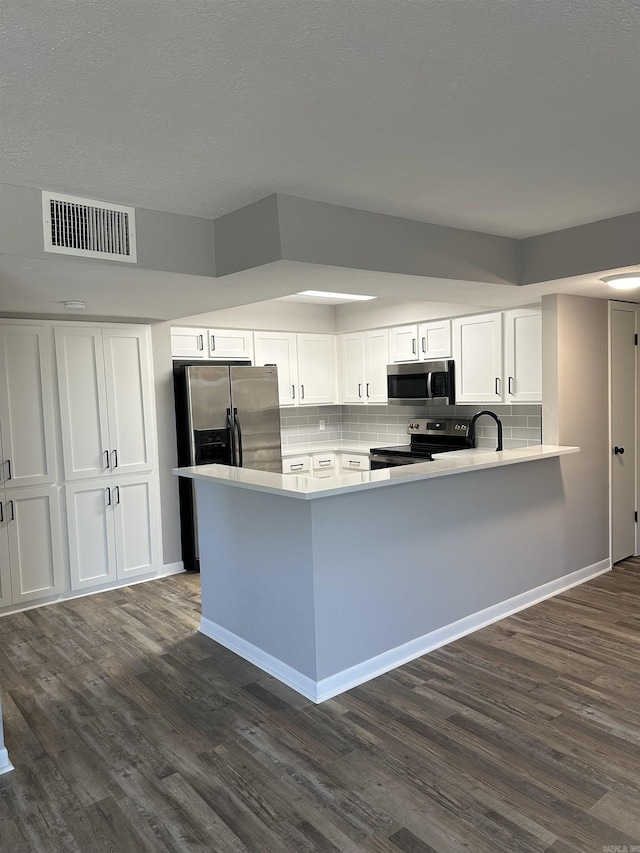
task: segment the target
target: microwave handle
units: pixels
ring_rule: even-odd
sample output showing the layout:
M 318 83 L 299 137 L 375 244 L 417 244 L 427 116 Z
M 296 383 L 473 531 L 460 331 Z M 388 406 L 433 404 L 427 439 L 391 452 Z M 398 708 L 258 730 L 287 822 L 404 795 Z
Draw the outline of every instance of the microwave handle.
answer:
M 432 400 L 433 396 L 433 390 L 432 386 L 433 378 L 433 372 L 430 371 L 427 375 L 427 398 Z

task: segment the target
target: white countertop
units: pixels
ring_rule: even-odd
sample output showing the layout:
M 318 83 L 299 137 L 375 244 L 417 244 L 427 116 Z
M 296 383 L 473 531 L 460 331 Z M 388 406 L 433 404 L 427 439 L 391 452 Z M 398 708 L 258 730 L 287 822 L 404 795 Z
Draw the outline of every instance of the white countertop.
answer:
M 307 500 L 435 478 L 556 457 L 579 452 L 580 448 L 571 446 L 540 445 L 497 452 L 489 448 L 479 448 L 449 452 L 432 461 L 372 471 L 350 473 L 339 476 L 320 479 L 309 476 L 286 475 L 243 468 L 237 468 L 221 465 L 206 465 L 173 469 L 174 474 L 196 480 L 204 481 Z

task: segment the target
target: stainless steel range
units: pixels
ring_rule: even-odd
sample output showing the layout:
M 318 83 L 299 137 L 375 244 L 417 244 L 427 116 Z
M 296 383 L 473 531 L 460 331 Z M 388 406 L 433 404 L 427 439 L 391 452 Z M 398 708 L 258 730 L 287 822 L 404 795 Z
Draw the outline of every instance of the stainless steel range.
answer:
M 371 470 L 413 464 L 420 462 L 432 461 L 435 454 L 473 447 L 475 444 L 470 426 L 470 419 L 462 417 L 454 418 L 412 418 L 408 425 L 407 432 L 410 436 L 410 445 L 371 448 L 370 453 Z

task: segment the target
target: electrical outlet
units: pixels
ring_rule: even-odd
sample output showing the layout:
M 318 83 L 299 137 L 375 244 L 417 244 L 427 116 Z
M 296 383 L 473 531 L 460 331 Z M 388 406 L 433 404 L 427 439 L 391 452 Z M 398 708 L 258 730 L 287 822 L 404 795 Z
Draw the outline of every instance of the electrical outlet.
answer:
M 321 419 L 319 421 L 319 431 L 324 431 L 325 429 L 325 420 Z

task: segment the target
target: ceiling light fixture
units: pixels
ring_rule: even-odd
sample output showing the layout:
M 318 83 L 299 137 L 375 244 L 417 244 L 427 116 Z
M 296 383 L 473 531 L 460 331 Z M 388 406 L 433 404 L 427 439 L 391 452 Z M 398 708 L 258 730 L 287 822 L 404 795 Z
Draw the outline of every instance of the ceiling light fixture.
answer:
M 335 299 L 339 299 L 347 301 L 364 301 L 376 299 L 376 296 L 360 295 L 332 292 L 328 292 L 312 290 L 306 290 L 308 291 L 299 292 L 295 295 L 320 298 Z
M 604 278 L 600 279 L 613 288 L 620 290 L 631 290 L 640 287 L 640 272 L 633 272 L 602 277 Z
M 82 311 L 86 309 L 86 304 L 84 301 L 76 300 L 65 300 L 63 304 L 65 309 L 69 311 Z

